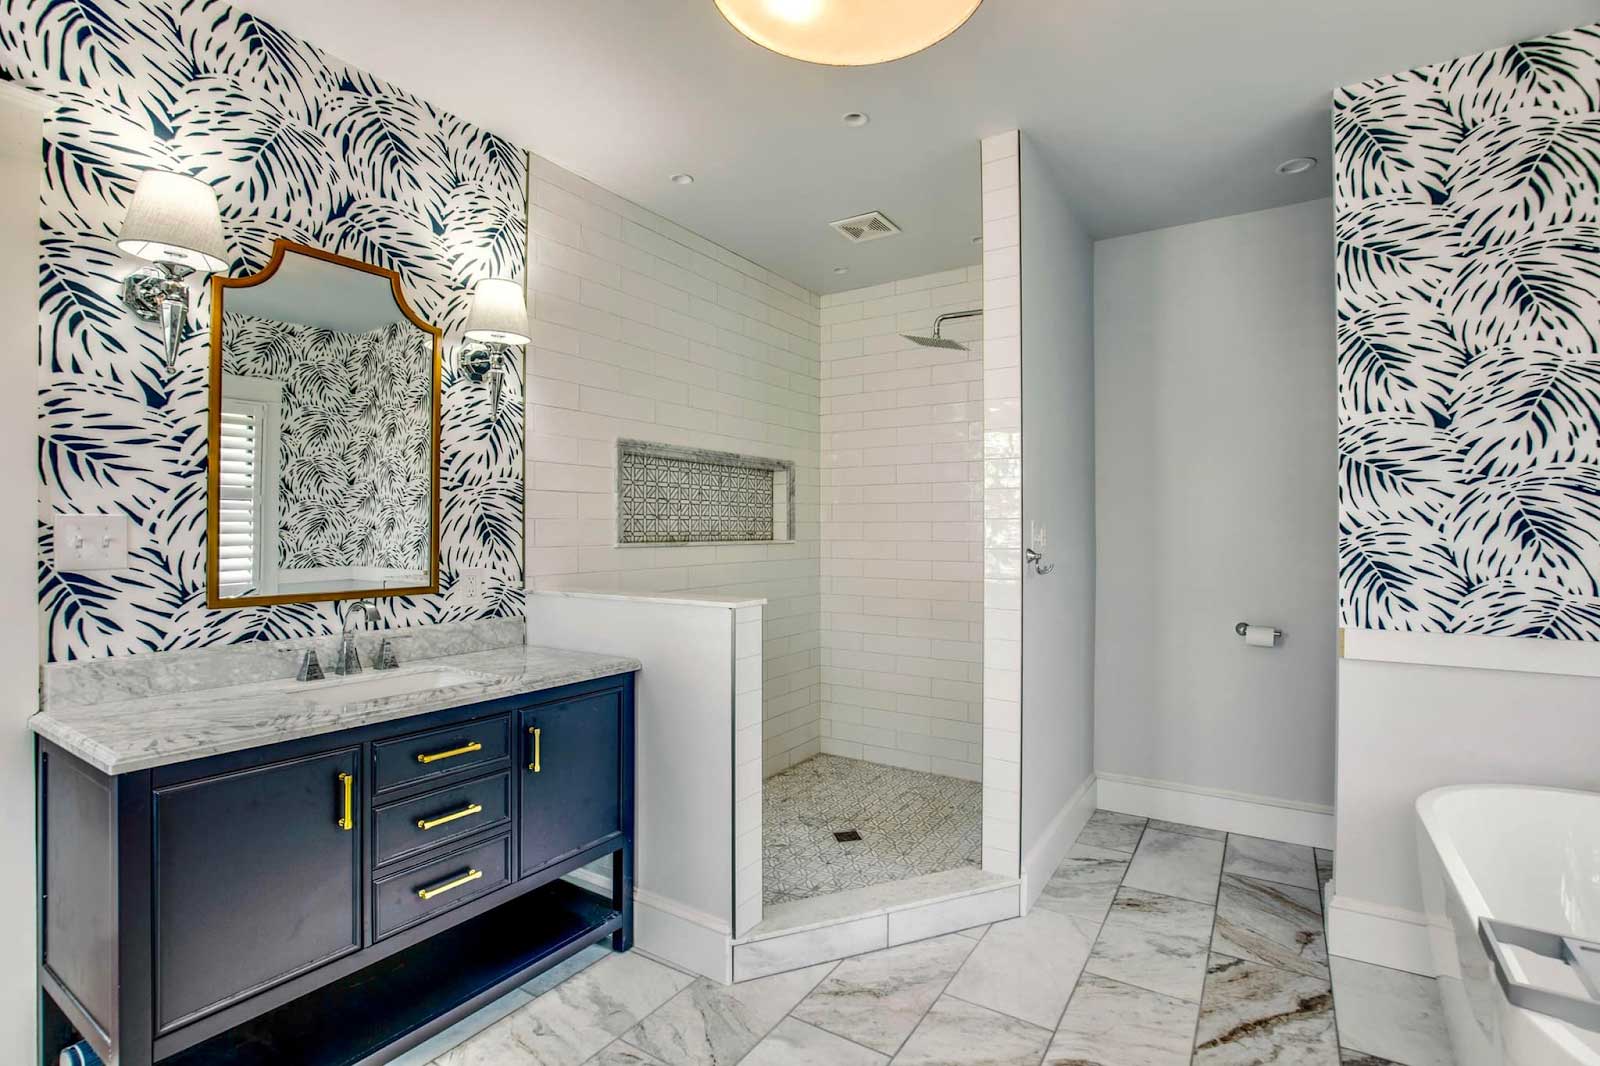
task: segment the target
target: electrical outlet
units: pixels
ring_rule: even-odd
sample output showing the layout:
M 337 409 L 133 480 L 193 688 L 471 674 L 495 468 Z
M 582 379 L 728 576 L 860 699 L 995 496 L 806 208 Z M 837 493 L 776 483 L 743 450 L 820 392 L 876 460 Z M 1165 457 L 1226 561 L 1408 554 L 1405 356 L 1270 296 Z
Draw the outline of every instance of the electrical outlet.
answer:
M 474 601 L 482 601 L 487 599 L 494 580 L 495 573 L 491 568 L 469 567 L 461 571 L 458 584 L 462 597 Z
M 118 515 L 96 515 L 63 514 L 55 516 L 53 528 L 53 551 L 55 566 L 59 572 L 78 572 L 123 569 L 128 568 L 129 525 L 127 517 Z

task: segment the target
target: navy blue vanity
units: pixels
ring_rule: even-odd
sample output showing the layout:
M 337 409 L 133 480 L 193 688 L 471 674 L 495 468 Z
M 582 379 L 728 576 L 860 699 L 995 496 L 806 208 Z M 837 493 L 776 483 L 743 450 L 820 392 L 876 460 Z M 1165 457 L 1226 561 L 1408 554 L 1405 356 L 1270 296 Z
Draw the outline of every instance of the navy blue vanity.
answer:
M 109 774 L 43 736 L 38 745 L 41 961 L 48 1066 L 70 1025 L 117 1065 L 352 1066 L 386 1061 L 580 950 L 608 938 L 617 951 L 632 946 L 634 674 L 623 674 L 123 773 Z M 612 875 L 609 899 L 562 877 L 608 856 Z

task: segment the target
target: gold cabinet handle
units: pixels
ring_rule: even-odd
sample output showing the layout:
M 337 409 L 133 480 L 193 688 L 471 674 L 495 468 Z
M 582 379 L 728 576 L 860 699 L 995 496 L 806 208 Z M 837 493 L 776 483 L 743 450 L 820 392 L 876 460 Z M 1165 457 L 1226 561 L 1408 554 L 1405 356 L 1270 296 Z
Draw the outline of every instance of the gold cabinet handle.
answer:
M 431 819 L 419 819 L 416 824 L 419 829 L 428 830 L 453 821 L 481 813 L 484 809 L 481 805 L 474 803 L 460 810 Z
M 533 738 L 533 760 L 527 768 L 534 773 L 541 773 L 541 727 L 530 727 L 529 732 Z
M 353 775 L 341 772 L 338 776 L 342 791 L 342 815 L 337 824 L 340 829 L 347 832 L 353 830 L 355 823 L 353 815 Z
M 434 753 L 419 754 L 415 757 L 420 764 L 429 764 L 434 762 L 452 758 L 482 750 L 483 744 L 474 741 L 463 746 L 445 751 Z
M 418 890 L 417 894 L 422 900 L 426 901 L 477 880 L 483 877 L 483 871 L 475 869 L 470 869 L 467 873 L 448 882 L 431 887 Z

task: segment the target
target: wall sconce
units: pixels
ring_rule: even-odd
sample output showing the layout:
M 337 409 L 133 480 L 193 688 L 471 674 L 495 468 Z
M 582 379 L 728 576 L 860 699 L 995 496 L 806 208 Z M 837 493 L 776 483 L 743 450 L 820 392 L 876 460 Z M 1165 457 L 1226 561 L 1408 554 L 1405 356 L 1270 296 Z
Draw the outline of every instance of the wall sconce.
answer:
M 123 280 L 120 300 L 137 318 L 161 322 L 167 370 L 173 369 L 187 325 L 190 295 L 184 279 L 197 272 L 208 274 L 228 268 L 227 252 L 217 198 L 210 186 L 191 176 L 149 169 L 141 174 L 116 245 L 121 251 L 156 264 L 136 271 Z
M 505 374 L 503 363 L 510 355 L 510 349 L 530 343 L 525 293 L 521 283 L 505 278 L 490 278 L 479 281 L 474 291 L 465 334 L 467 340 L 479 342 L 462 350 L 458 364 L 469 380 L 480 383 L 487 379 L 490 389 L 492 411 L 497 413 Z

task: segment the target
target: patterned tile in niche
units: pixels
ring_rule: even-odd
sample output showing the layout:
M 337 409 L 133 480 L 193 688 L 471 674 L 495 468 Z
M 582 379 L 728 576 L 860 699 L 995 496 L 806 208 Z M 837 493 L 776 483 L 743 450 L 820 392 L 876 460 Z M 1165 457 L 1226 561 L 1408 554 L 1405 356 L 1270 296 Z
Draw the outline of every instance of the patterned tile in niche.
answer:
M 763 817 L 763 900 L 768 905 L 981 863 L 981 785 L 976 782 L 821 754 L 765 781 Z M 859 830 L 862 840 L 842 843 L 834 839 L 835 831 Z

